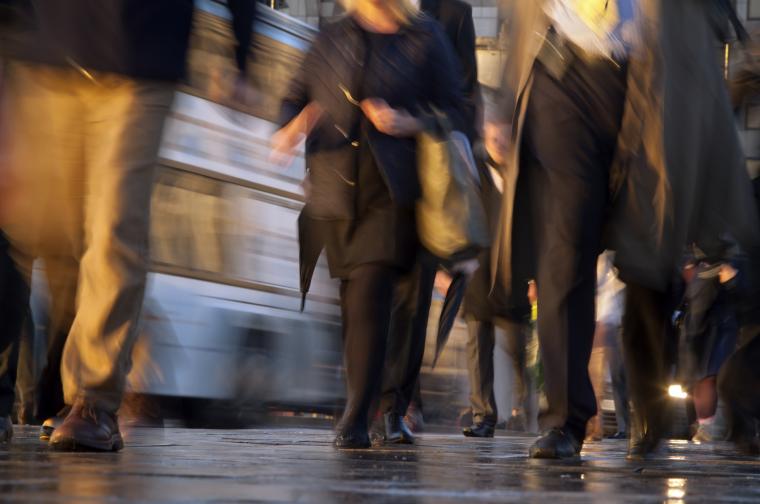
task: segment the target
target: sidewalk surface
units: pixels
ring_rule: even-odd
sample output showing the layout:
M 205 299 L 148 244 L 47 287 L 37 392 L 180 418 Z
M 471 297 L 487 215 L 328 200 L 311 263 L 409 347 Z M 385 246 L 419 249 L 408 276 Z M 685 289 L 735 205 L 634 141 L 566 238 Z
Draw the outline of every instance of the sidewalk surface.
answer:
M 581 461 L 565 462 L 528 460 L 525 455 L 532 438 L 502 435 L 490 440 L 471 440 L 456 434 L 423 434 L 415 447 L 339 452 L 331 448 L 332 433 L 327 430 L 306 429 L 242 430 L 136 429 L 125 432 L 128 447 L 120 454 L 54 453 L 36 439 L 37 428 L 17 427 L 12 444 L 0 445 L 0 502 L 258 502 L 411 502 L 430 503 L 453 502 L 546 502 L 560 504 L 575 502 L 711 502 L 760 502 L 760 459 L 733 456 L 730 444 L 700 445 L 672 441 L 659 459 L 643 463 L 625 462 L 625 442 L 608 440 L 586 446 Z

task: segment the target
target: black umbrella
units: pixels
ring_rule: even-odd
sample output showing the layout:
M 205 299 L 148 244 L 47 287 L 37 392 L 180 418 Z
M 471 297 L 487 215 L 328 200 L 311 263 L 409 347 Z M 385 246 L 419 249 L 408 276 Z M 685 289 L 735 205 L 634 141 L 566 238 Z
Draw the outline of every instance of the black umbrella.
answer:
M 312 277 L 321 252 L 324 247 L 324 240 L 319 232 L 317 224 L 304 211 L 299 214 L 298 223 L 299 253 L 300 282 L 301 300 L 301 311 L 304 311 L 306 296 L 310 288 Z
M 456 319 L 466 291 L 469 279 L 467 274 L 460 272 L 454 275 L 447 291 L 446 295 L 439 318 L 435 353 L 432 366 L 434 368 L 449 338 L 451 330 Z

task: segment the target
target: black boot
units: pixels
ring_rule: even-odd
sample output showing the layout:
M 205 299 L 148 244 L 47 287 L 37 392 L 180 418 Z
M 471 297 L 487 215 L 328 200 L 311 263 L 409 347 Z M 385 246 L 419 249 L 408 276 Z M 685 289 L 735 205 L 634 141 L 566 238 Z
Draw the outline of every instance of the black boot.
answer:
M 529 450 L 529 458 L 548 459 L 565 459 L 579 457 L 583 443 L 566 430 L 558 428 L 553 428 L 541 435 L 533 444 Z
M 343 428 L 339 428 L 334 441 L 334 446 L 339 449 L 365 449 L 371 446 L 370 440 L 366 428 L 348 427 Z
M 375 421 L 371 430 L 372 446 L 380 446 L 384 444 L 414 444 L 415 438 L 413 434 L 406 425 L 403 420 L 402 416 L 391 412 L 383 414 L 381 418 Z
M 664 436 L 663 427 L 663 416 L 659 415 L 650 420 L 646 420 L 640 417 L 639 413 L 633 412 L 631 420 L 631 433 L 627 457 L 628 460 L 644 460 L 656 456 L 661 442 Z
M 462 432 L 465 437 L 490 438 L 494 437 L 494 426 L 489 424 L 485 422 L 478 422 L 480 423 L 475 423 L 469 427 L 465 427 Z

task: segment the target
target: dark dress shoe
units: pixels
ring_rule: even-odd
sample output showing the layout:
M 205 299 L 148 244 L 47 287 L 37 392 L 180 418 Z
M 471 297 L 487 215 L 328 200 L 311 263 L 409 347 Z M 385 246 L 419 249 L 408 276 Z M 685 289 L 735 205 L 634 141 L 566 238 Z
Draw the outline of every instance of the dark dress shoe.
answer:
M 8 442 L 12 439 L 13 435 L 13 425 L 10 416 L 0 416 L 0 443 Z
M 415 439 L 413 434 L 403 420 L 402 416 L 392 413 L 386 413 L 382 415 L 382 420 L 374 421 L 370 433 L 372 445 L 377 447 L 386 444 L 414 444 Z
M 529 450 L 529 454 L 530 458 L 543 459 L 565 459 L 578 457 L 582 447 L 582 442 L 578 440 L 568 432 L 559 428 L 553 428 L 540 436 L 531 446 Z
M 49 442 L 52 449 L 59 451 L 120 451 L 124 445 L 120 432 L 116 415 L 84 402 L 77 402 L 63 421 L 59 427 L 55 428 Z
M 339 429 L 333 443 L 337 449 L 365 449 L 371 446 L 370 440 L 366 430 L 355 428 L 346 428 L 344 429 Z
M 481 423 L 476 423 L 468 427 L 463 428 L 462 432 L 465 437 L 488 438 L 494 437 L 494 426 L 491 425 L 484 422 L 479 422 Z
M 657 455 L 661 437 L 652 435 L 646 435 L 636 439 L 632 438 L 629 443 L 628 452 L 626 458 L 633 461 L 649 459 Z
M 615 433 L 609 436 L 608 435 L 608 439 L 616 440 L 620 440 L 627 439 L 628 437 L 628 433 L 623 431 L 619 431 Z

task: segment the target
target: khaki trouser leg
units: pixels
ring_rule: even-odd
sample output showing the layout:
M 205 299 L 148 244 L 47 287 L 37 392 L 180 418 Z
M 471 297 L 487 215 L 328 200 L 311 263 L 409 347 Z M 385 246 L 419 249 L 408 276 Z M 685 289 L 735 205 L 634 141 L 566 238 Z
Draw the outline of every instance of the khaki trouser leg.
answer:
M 145 287 L 148 256 L 149 211 L 154 169 L 164 121 L 173 98 L 173 86 L 167 83 L 139 81 L 118 76 L 95 74 L 91 80 L 74 70 L 12 63 L 1 111 L 10 125 L 6 165 L 10 167 L 10 196 L 6 202 L 3 225 L 19 257 L 67 257 L 80 262 L 76 310 L 73 325 L 65 346 L 61 371 L 65 401 L 70 404 L 80 397 L 110 411 L 116 411 L 120 403 Z
M 137 324 L 144 296 L 148 264 L 149 214 L 151 194 L 157 156 L 164 122 L 172 101 L 174 87 L 165 83 L 139 81 L 113 76 L 103 76 L 97 85 L 87 87 L 83 95 L 87 108 L 85 155 L 87 162 L 85 209 L 85 251 L 81 261 L 77 313 L 63 355 L 62 375 L 65 400 L 70 404 L 80 398 L 113 412 L 119 408 L 125 385 L 125 379 L 131 365 L 131 353 L 137 334 Z

